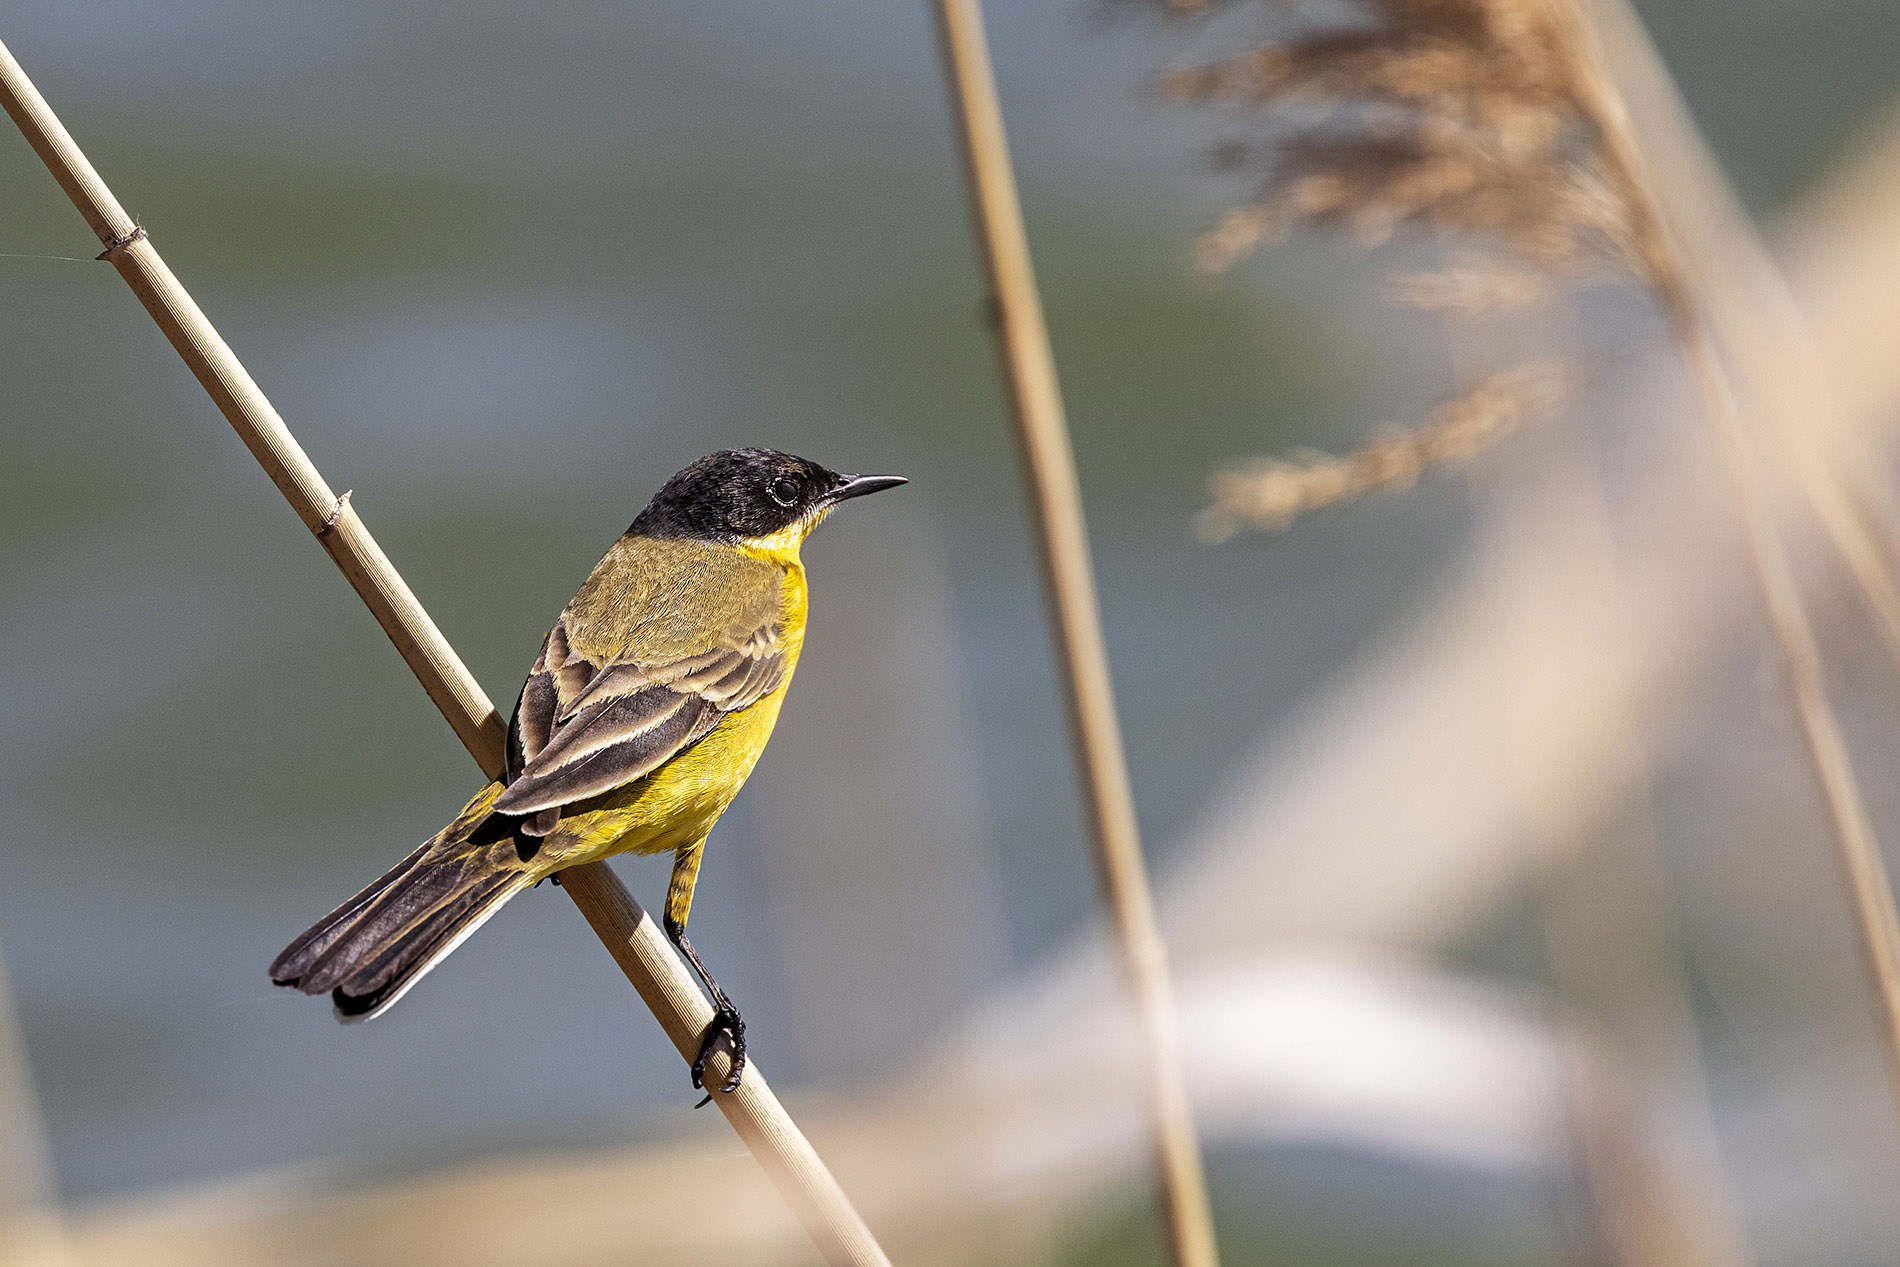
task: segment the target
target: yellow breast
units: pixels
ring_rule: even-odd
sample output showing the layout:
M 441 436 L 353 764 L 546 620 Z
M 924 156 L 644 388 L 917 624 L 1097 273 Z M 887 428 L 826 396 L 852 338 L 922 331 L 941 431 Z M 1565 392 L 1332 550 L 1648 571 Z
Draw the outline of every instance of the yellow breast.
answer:
M 647 775 L 594 802 L 584 811 L 564 817 L 545 843 L 542 854 L 554 865 L 565 866 L 628 851 L 644 854 L 672 851 L 704 838 L 744 784 L 771 735 L 802 648 L 808 605 L 806 578 L 795 545 L 771 559 L 785 568 L 782 580 L 784 677 L 777 688 L 752 706 L 726 715 L 704 738 Z

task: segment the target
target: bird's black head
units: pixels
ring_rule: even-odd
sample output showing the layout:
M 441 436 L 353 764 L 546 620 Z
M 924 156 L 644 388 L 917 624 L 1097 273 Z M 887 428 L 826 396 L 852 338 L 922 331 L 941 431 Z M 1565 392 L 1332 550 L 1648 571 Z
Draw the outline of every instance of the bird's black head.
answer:
M 697 460 L 671 478 L 635 520 L 628 531 L 641 536 L 731 542 L 769 537 L 800 525 L 809 530 L 839 501 L 906 483 L 902 477 L 841 475 L 808 460 L 762 447 L 720 451 Z

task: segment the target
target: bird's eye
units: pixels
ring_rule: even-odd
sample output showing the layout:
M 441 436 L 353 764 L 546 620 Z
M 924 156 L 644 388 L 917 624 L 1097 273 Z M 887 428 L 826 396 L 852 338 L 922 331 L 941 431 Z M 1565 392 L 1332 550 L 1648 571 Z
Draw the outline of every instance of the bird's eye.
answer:
M 773 499 L 783 507 L 791 507 L 798 499 L 799 489 L 797 483 L 790 478 L 781 476 L 770 483 L 768 490 Z

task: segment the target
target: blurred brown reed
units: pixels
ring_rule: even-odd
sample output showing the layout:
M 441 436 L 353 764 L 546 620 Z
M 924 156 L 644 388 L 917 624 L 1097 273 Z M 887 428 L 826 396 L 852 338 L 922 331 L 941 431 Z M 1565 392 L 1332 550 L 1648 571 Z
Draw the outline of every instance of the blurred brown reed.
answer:
M 1574 374 L 1564 362 L 1539 362 L 1487 376 L 1463 394 L 1440 405 L 1417 429 L 1394 429 L 1390 435 L 1343 456 L 1316 454 L 1296 460 L 1264 459 L 1215 474 L 1211 479 L 1212 502 L 1196 520 L 1197 533 L 1210 543 L 1225 540 L 1249 526 L 1280 527 L 1308 511 L 1381 489 L 1395 490 L 1410 486 L 1427 468 L 1470 457 L 1532 417 L 1548 412 L 1568 389 Z
M 0 961 L 0 1263 L 12 1267 L 69 1267 L 75 1260 L 65 1214 L 58 1204 L 54 1171 L 45 1125 L 4 964 Z
M 1788 675 L 1794 711 L 1843 867 L 1900 1094 L 1900 921 L 1839 725 L 1826 696 L 1819 655 L 1778 528 L 1765 507 L 1766 468 L 1706 312 L 1710 305 L 1678 244 L 1684 227 L 1668 222 L 1619 89 L 1608 71 L 1592 17 L 1570 0 L 1359 0 L 1358 20 L 1302 27 L 1286 40 L 1263 43 L 1161 77 L 1164 99 L 1227 109 L 1238 130 L 1218 151 L 1223 164 L 1261 173 L 1253 197 L 1203 239 L 1202 267 L 1223 268 L 1301 223 L 1340 228 L 1375 246 L 1406 225 L 1427 229 L 1476 253 L 1481 269 L 1543 272 L 1556 286 L 1610 280 L 1635 285 L 1655 301 L 1700 398 L 1734 489 L 1757 586 Z M 1871 567 L 1863 517 L 1833 482 L 1808 472 L 1802 486 L 1870 606 L 1886 620 L 1900 611 L 1900 595 L 1882 569 Z M 1196 15 L 1236 6 L 1234 0 L 1160 0 L 1166 11 Z M 1379 445 L 1340 461 L 1347 470 L 1376 471 L 1382 453 Z M 1447 284 L 1471 306 L 1510 289 Z M 1387 462 L 1395 479 L 1414 479 L 1418 464 Z M 1255 477 L 1263 485 L 1287 481 L 1271 469 Z
M 1425 228 L 1461 247 L 1457 263 L 1391 278 L 1387 293 L 1403 304 L 1462 316 L 1543 301 L 1573 285 L 1614 277 L 1661 276 L 1667 262 L 1652 218 L 1635 214 L 1622 169 L 1608 159 L 1579 94 L 1570 41 L 1555 9 L 1534 0 L 1366 0 L 1361 23 L 1300 30 L 1283 41 L 1248 45 L 1233 54 L 1163 74 L 1157 88 L 1162 100 L 1222 110 L 1230 132 L 1215 152 L 1219 166 L 1259 175 L 1252 195 L 1202 238 L 1197 263 L 1209 272 L 1227 270 L 1262 244 L 1282 239 L 1300 224 L 1341 230 L 1366 247 L 1381 245 L 1407 226 Z M 1451 428 L 1469 442 L 1440 445 L 1450 414 L 1480 415 L 1501 400 L 1498 384 L 1478 386 L 1467 409 L 1445 404 L 1405 444 L 1387 438 L 1325 463 L 1261 463 L 1213 477 L 1213 506 L 1201 522 L 1229 533 L 1244 525 L 1280 528 L 1300 513 L 1384 483 L 1403 488 L 1436 462 L 1465 458 L 1511 431 L 1511 426 Z M 1197 15 L 1235 5 L 1211 2 L 1166 4 L 1173 13 Z M 1299 496 L 1291 475 L 1301 467 L 1310 473 Z M 1514 426 L 1526 411 L 1508 410 Z
M 1586 98 L 1573 32 L 1560 9 L 1541 0 L 1363 0 L 1364 23 L 1317 29 L 1163 75 L 1157 88 L 1163 100 L 1224 108 L 1234 128 L 1217 153 L 1222 166 L 1264 173 L 1247 204 L 1233 211 L 1203 241 L 1202 266 L 1219 270 L 1303 222 L 1347 229 L 1363 244 L 1381 244 L 1403 225 L 1419 225 L 1455 235 L 1496 258 L 1548 274 L 1583 276 L 1608 268 L 1647 280 L 1671 269 L 1653 217 L 1644 214 L 1627 168 L 1603 145 L 1603 132 Z

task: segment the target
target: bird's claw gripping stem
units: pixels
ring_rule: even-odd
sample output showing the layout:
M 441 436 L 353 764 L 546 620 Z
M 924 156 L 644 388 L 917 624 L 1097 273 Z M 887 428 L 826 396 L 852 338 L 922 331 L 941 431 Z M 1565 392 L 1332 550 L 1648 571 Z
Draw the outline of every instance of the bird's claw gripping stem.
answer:
M 731 1094 L 740 1086 L 746 1062 L 745 1025 L 737 1010 L 727 1003 L 719 1007 L 705 1032 L 698 1055 L 692 1066 L 691 1073 L 692 1085 L 697 1089 L 705 1089 L 704 1077 L 709 1059 L 723 1036 L 729 1040 L 732 1055 L 730 1073 L 726 1084 L 718 1090 Z M 713 1098 L 710 1091 L 701 1106 Z

